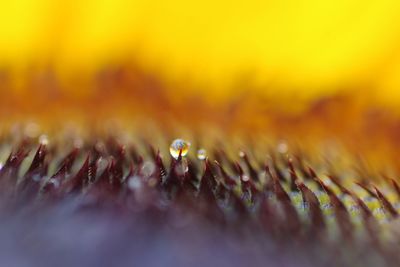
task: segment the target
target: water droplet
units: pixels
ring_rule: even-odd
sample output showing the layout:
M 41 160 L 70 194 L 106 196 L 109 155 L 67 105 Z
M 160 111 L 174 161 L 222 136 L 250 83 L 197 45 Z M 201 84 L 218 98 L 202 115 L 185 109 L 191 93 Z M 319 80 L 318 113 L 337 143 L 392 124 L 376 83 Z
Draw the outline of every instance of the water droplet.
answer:
M 188 142 L 182 139 L 175 139 L 171 144 L 169 149 L 170 151 L 171 156 L 175 158 L 176 159 L 178 159 L 180 152 L 182 157 L 186 156 L 189 150 L 191 144 Z
M 206 152 L 207 153 L 205 149 L 199 149 L 197 152 L 197 158 L 200 160 L 205 160 L 207 156 Z

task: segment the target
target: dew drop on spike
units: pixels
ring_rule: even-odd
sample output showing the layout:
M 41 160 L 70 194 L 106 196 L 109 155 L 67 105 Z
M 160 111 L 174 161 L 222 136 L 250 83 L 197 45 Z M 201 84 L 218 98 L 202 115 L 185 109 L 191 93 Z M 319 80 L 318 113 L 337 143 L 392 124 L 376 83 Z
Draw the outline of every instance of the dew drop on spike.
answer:
M 170 151 L 171 156 L 176 159 L 178 159 L 180 152 L 182 157 L 186 156 L 189 150 L 191 144 L 188 142 L 182 139 L 175 139 L 171 144 L 169 149 Z
M 204 149 L 199 149 L 197 152 L 197 158 L 200 160 L 205 160 L 207 156 L 206 154 L 206 150 Z

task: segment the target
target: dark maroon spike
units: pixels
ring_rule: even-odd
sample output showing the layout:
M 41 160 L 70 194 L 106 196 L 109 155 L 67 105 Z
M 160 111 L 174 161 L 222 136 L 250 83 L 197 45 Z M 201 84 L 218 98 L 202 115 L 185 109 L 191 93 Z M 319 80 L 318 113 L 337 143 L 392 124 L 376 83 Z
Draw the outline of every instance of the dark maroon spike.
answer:
M 182 181 L 182 188 L 183 190 L 191 193 L 190 195 L 192 195 L 197 191 L 197 187 L 193 184 L 198 182 L 197 179 L 196 174 L 190 169 L 194 166 L 192 163 L 190 159 L 186 159 L 187 167 L 187 172 L 185 172 L 184 177 Z M 179 162 L 182 163 L 182 162 L 183 161 Z
M 109 186 L 110 182 L 111 170 L 113 162 L 111 161 L 109 161 L 106 168 L 103 171 L 99 176 L 96 182 L 97 183 L 101 183 L 108 184 Z
M 125 182 L 131 177 L 135 174 L 135 168 L 133 160 L 129 165 L 129 170 L 127 174 L 123 180 Z
M 226 158 L 222 156 L 223 151 L 222 153 L 221 150 L 216 149 L 214 150 L 213 151 L 213 157 L 214 157 L 216 161 L 221 162 L 223 162 L 225 159 Z
M 254 167 L 252 165 L 249 159 L 247 154 L 243 152 L 242 157 L 248 169 L 251 179 L 256 182 L 259 182 L 258 174 Z
M 98 162 L 100 158 L 91 161 L 89 165 L 89 171 L 87 185 L 91 184 L 92 183 L 96 180 L 97 170 Z
M 348 195 L 352 195 L 352 194 L 348 189 L 343 186 L 339 180 L 339 178 L 337 176 L 333 175 L 328 175 L 329 179 L 339 188 L 342 193 Z
M 45 162 L 46 153 L 46 149 L 45 145 L 40 144 L 38 148 L 33 159 L 31 164 L 24 176 L 22 182 L 18 185 L 18 189 L 21 191 L 28 189 L 32 195 L 38 193 L 40 188 L 40 181 L 43 176 L 47 174 L 47 169 L 48 165 Z
M 157 151 L 156 153 L 156 149 L 149 143 L 147 143 L 148 150 L 152 159 L 155 161 L 157 157 L 158 153 Z M 181 154 L 181 151 L 180 152 Z
M 61 188 L 61 192 L 70 193 L 77 193 L 81 190 L 84 185 L 85 181 L 89 181 L 90 170 L 89 169 L 90 163 L 89 165 L 90 160 L 90 156 L 88 155 L 85 161 L 80 169 L 76 175 L 64 183 Z
M 26 149 L 25 144 L 26 143 L 22 143 L 18 148 L 16 152 L 11 152 L 3 167 L 0 171 L 0 176 L 8 175 L 8 177 L 15 176 L 16 178 L 16 175 L 23 160 L 28 156 L 30 151 Z
M 217 199 L 221 200 L 225 200 L 227 197 L 228 192 L 229 194 L 229 188 L 228 188 L 222 183 L 220 183 L 217 188 L 216 193 L 216 195 L 215 193 Z
M 138 164 L 144 160 L 142 158 L 137 151 L 137 149 L 132 145 L 131 145 L 128 150 L 128 152 L 134 163 L 138 165 Z
M 198 197 L 199 198 L 192 198 L 193 194 L 186 194 L 187 198 L 189 198 L 193 201 L 194 201 L 196 208 L 198 208 L 200 213 L 203 214 L 204 217 L 209 220 L 213 223 L 218 223 L 222 225 L 225 223 L 225 216 L 223 212 L 219 206 L 215 194 L 214 194 L 209 186 L 205 184 L 204 190 L 200 190 Z
M 239 177 L 243 177 L 244 173 L 243 169 L 239 163 L 237 162 L 235 162 L 235 169 L 237 173 L 239 176 Z
M 381 204 L 385 211 L 389 212 L 392 217 L 392 218 L 396 218 L 400 215 L 390 202 L 379 189 L 375 186 L 373 186 L 377 194 L 377 196 Z
M 66 177 L 70 172 L 73 164 L 78 154 L 79 150 L 78 148 L 74 148 L 62 161 L 58 170 L 51 178 L 50 180 L 46 182 L 41 191 L 41 193 L 51 194 L 55 195 L 55 191 L 59 189 L 58 188 L 64 181 Z
M 360 183 L 363 184 L 367 184 L 369 180 L 368 177 L 372 177 L 371 172 L 366 162 L 361 155 L 362 154 L 358 154 L 356 158 L 357 163 L 354 167 L 354 168 L 358 175 L 360 179 Z
M 316 184 L 319 188 L 320 190 L 324 190 L 324 188 L 321 184 L 320 181 L 321 181 L 315 171 L 309 166 L 308 165 L 308 170 L 309 176 Z
M 297 185 L 298 178 L 293 164 L 293 160 L 290 158 L 288 158 L 288 165 L 290 174 L 291 184 L 291 191 L 298 191 L 299 189 Z
M 208 182 L 209 182 L 212 188 L 214 189 L 216 188 L 218 184 L 215 174 L 213 172 L 212 165 L 210 161 L 206 160 L 205 165 L 205 169 L 203 177 L 206 177 Z
M 361 210 L 364 219 L 375 219 L 375 218 L 370 210 L 364 202 L 354 193 L 350 192 L 350 196 L 351 196 L 353 200 Z
M 272 234 L 276 232 L 275 231 L 274 229 L 277 225 L 277 217 L 275 213 L 273 208 L 271 206 L 267 197 L 265 195 L 261 200 L 259 211 L 259 216 L 262 226 L 267 232 Z
M 52 177 L 52 178 L 56 178 L 60 177 L 60 182 L 62 182 L 65 178 L 65 177 L 70 171 L 75 161 L 77 156 L 78 156 L 79 150 L 78 148 L 74 148 L 63 160 L 60 165 L 58 170 Z
M 136 162 L 138 170 L 140 170 L 143 165 L 144 161 L 143 157 L 141 156 L 140 155 L 137 162 Z
M 167 174 L 167 172 L 161 157 L 160 151 L 159 150 L 155 159 L 156 170 L 156 174 L 157 178 L 161 184 L 163 177 L 165 177 Z
M 213 186 L 213 180 L 215 181 L 214 175 L 213 175 L 209 164 L 206 159 L 206 161 L 204 173 L 201 179 L 200 183 L 198 197 L 203 201 L 198 201 L 197 204 L 205 215 L 210 219 L 216 221 L 224 222 L 224 215 L 217 202 L 216 195 L 214 194 L 215 186 Z M 224 185 L 221 184 L 220 187 Z
M 268 164 L 266 162 L 265 165 L 265 169 L 266 175 L 269 179 L 267 181 L 265 186 L 265 190 L 268 192 L 273 192 L 274 190 L 274 180 Z
M 210 195 L 210 191 L 214 196 L 213 190 L 216 188 L 217 184 L 216 180 L 213 173 L 212 174 L 211 166 L 208 160 L 206 159 L 205 165 L 205 169 L 201 180 L 200 183 L 199 190 L 199 194 L 200 194 Z
M 325 222 L 324 217 L 322 211 L 320 207 L 320 203 L 318 199 L 314 193 L 306 186 L 302 183 L 298 183 L 298 187 L 302 195 L 304 205 L 307 202 L 310 210 L 310 216 L 312 225 L 311 229 L 313 230 L 317 230 L 317 231 L 323 228 L 325 228 Z
M 108 156 L 108 151 L 104 143 L 99 141 L 97 141 L 91 146 L 91 150 L 90 153 L 92 157 L 97 159 L 97 158 L 106 156 L 107 154 Z
M 200 178 L 198 176 L 199 170 L 197 165 L 192 162 L 193 161 L 188 159 L 187 161 L 188 163 L 188 170 L 187 177 L 188 175 L 188 180 L 198 183 L 200 180 Z
M 240 178 L 242 188 L 242 192 L 243 194 L 250 193 L 252 197 L 253 196 L 257 193 L 257 189 L 256 188 L 250 179 L 245 179 L 245 175 L 243 170 L 239 163 L 236 162 L 235 164 L 237 172 Z
M 248 209 L 242 199 L 233 192 L 231 191 L 229 196 L 230 202 L 232 206 L 235 211 L 239 216 L 239 219 L 246 219 L 247 217 L 248 211 L 249 213 Z
M 390 178 L 389 179 L 392 185 L 395 190 L 398 197 L 399 199 L 400 197 L 400 187 L 399 185 L 394 179 Z
M 176 159 L 172 158 L 170 166 L 169 172 L 165 180 L 164 185 L 169 193 L 174 188 L 172 187 L 176 187 L 180 186 L 184 179 L 184 176 L 176 172 L 176 167 L 179 163 L 180 164 L 182 158 L 181 155 L 181 150 L 178 157 L 178 159 Z
M 241 178 L 241 186 L 243 195 L 248 194 L 250 195 L 250 201 L 253 202 L 255 197 L 257 196 L 259 192 L 258 191 L 252 180 L 245 180 L 242 176 Z
M 237 185 L 237 184 L 236 180 L 227 174 L 225 170 L 219 162 L 215 160 L 214 162 L 220 171 L 221 175 L 223 178 L 225 184 L 230 188 L 231 188 Z
M 197 190 L 197 188 L 193 183 L 192 179 L 184 179 L 182 187 L 183 191 L 192 193 L 192 196 Z
M 296 210 L 292 203 L 292 202 L 289 196 L 283 188 L 278 178 L 274 175 L 272 175 L 273 180 L 274 184 L 274 191 L 276 195 L 277 199 L 283 206 L 285 211 L 288 230 L 293 234 L 298 234 L 300 229 L 300 219 Z
M 344 204 L 329 187 L 323 183 L 324 182 L 317 177 L 315 178 L 321 185 L 323 189 L 328 195 L 330 202 L 334 209 L 335 213 L 335 217 L 341 231 L 345 239 L 346 238 L 352 239 L 352 234 L 353 226 L 351 222 L 350 216 Z
M 220 164 L 224 165 L 228 168 L 234 171 L 236 171 L 236 169 L 235 162 L 226 154 L 225 150 L 221 149 L 218 149 L 214 151 L 214 156 L 215 160 L 219 162 Z
M 180 162 L 182 159 L 182 148 L 181 150 L 180 148 L 179 153 L 177 161 Z
M 272 153 L 270 154 L 271 158 L 271 162 L 272 164 L 271 166 L 273 169 L 277 177 L 281 181 L 286 181 L 286 180 L 280 168 L 279 167 L 274 153 Z
M 239 163 L 236 162 L 236 169 L 238 173 L 240 178 L 242 191 L 243 195 L 250 194 L 250 200 L 252 201 L 255 199 L 253 199 L 258 193 L 258 191 L 256 187 L 251 179 L 245 175 L 243 170 Z
M 106 152 L 107 152 L 112 156 L 117 156 L 119 153 L 121 146 L 121 145 L 117 139 L 117 138 L 113 136 L 109 136 L 106 140 L 105 142 L 106 148 Z
M 91 195 L 95 195 L 99 197 L 104 197 L 108 198 L 115 195 L 118 191 L 118 187 L 114 186 L 111 182 L 112 170 L 114 162 L 111 160 L 95 182 L 89 189 L 87 193 L 87 194 Z
M 351 192 L 350 191 L 350 195 L 355 203 L 360 208 L 365 228 L 367 231 L 372 242 L 378 247 L 380 246 L 379 243 L 379 238 L 377 234 L 378 223 L 376 219 L 373 215 L 371 211 L 367 206 L 355 193 Z
M 374 192 L 368 188 L 368 186 L 364 183 L 360 181 L 361 182 L 355 182 L 356 186 L 357 185 L 366 191 L 370 196 L 378 199 L 378 195 Z
M 30 166 L 26 173 L 26 175 L 30 175 L 40 170 L 43 166 L 47 151 L 46 146 L 42 144 L 40 144 L 37 150 Z
M 118 144 L 117 145 L 117 146 L 115 154 L 115 159 L 111 160 L 113 161 L 111 172 L 112 175 L 111 179 L 111 183 L 118 186 L 122 183 L 123 177 L 123 169 L 125 161 L 125 155 L 126 153 L 125 146 Z
M 299 170 L 301 174 L 304 179 L 311 179 L 310 175 L 307 170 L 305 166 L 304 160 L 303 159 L 303 155 L 294 155 L 294 157 L 297 163 L 298 169 Z M 300 151 L 299 153 L 301 153 Z
M 111 159 L 111 167 L 110 171 L 111 177 L 110 181 L 113 185 L 114 186 L 118 187 L 122 184 L 123 178 L 123 170 L 122 161 L 117 159 Z

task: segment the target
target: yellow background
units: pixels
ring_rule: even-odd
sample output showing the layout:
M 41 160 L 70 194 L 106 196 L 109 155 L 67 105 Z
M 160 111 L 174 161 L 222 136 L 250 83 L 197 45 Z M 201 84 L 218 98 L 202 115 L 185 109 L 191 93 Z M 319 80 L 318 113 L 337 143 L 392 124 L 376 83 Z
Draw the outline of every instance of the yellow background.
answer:
M 400 98 L 400 2 L 396 0 L 362 1 L 337 0 L 333 1 L 307 0 L 297 1 L 281 0 L 259 1 L 252 0 L 240 1 L 219 1 L 211 0 L 195 1 L 171 0 L 167 1 L 91 0 L 7 0 L 0 3 L 0 68 L 20 70 L 31 64 L 51 64 L 61 76 L 76 72 L 89 73 L 106 65 L 134 61 L 144 69 L 154 73 L 171 83 L 188 83 L 187 89 L 175 93 L 190 94 L 202 94 L 206 87 L 208 96 L 225 96 L 236 91 L 253 90 L 267 94 L 292 94 L 303 97 L 312 97 L 341 90 L 357 90 L 382 100 L 397 103 Z M 242 82 L 251 82 L 252 86 L 240 86 Z

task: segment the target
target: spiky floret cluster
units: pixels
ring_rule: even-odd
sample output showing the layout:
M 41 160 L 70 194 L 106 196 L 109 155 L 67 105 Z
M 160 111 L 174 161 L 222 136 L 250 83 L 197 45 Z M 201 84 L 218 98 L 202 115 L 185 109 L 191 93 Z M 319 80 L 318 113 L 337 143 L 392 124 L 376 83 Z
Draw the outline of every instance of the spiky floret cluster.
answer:
M 38 146 L 28 141 L 23 141 L 13 149 L 0 171 L 2 217 L 7 218 L 4 214 L 25 214 L 19 216 L 27 220 L 47 218 L 29 232 L 30 223 L 21 223 L 27 232 L 41 240 L 45 257 L 54 258 L 54 254 L 49 247 L 54 245 L 62 250 L 66 248 L 55 239 L 44 241 L 40 238 L 53 228 L 53 223 L 62 225 L 55 232 L 64 231 L 67 235 L 75 235 L 78 227 L 90 232 L 99 225 L 92 220 L 117 221 L 112 223 L 125 230 L 116 231 L 121 235 L 112 247 L 105 246 L 111 255 L 119 254 L 119 264 L 134 254 L 134 262 L 148 264 L 161 264 L 163 260 L 160 255 L 167 254 L 177 258 L 166 265 L 185 265 L 188 261 L 195 265 L 201 265 L 198 260 L 212 263 L 248 265 L 280 264 L 284 266 L 358 266 L 397 265 L 400 261 L 398 254 L 397 210 L 400 188 L 395 180 L 387 179 L 391 183 L 373 185 L 366 180 L 359 180 L 351 185 L 336 173 L 322 173 L 320 163 L 306 162 L 303 154 L 294 155 L 272 151 L 266 159 L 250 157 L 250 153 L 241 152 L 235 160 L 221 149 L 208 150 L 209 157 L 198 159 L 192 156 L 175 158 L 161 153 L 153 146 L 145 144 L 142 153 L 129 144 L 125 145 L 112 138 L 104 138 L 105 142 L 85 143 L 67 153 L 57 147 L 43 143 Z M 72 258 L 88 259 L 87 265 L 95 264 L 88 255 L 77 257 L 80 245 L 66 250 Z M 81 216 L 84 220 L 72 228 L 59 222 Z M 98 230 L 97 235 L 111 240 L 115 230 Z M 100 246 L 92 238 L 84 240 L 88 246 Z M 181 251 L 171 250 L 173 245 L 179 244 Z M 210 249 L 218 251 L 212 259 Z M 80 237 L 75 237 L 73 242 L 81 243 Z M 63 255 L 66 264 L 69 256 Z

